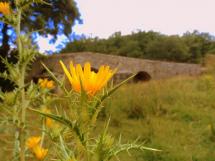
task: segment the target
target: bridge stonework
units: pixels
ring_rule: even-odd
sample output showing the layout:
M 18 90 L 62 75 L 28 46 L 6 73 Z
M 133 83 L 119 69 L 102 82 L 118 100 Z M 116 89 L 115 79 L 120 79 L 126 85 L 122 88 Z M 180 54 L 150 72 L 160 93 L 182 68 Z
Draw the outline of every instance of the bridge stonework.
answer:
M 59 60 L 62 60 L 68 67 L 70 60 L 75 64 L 79 63 L 83 65 L 87 61 L 91 63 L 92 67 L 95 71 L 98 70 L 99 66 L 104 65 L 108 65 L 112 68 L 118 68 L 116 76 L 115 74 L 115 79 L 124 79 L 129 76 L 133 74 L 138 73 L 134 81 L 140 81 L 140 80 L 144 81 L 152 79 L 159 79 L 168 78 L 180 75 L 187 76 L 196 76 L 201 74 L 202 70 L 201 65 L 195 64 L 180 63 L 161 61 L 148 60 L 144 59 L 131 58 L 120 56 L 102 54 L 98 53 L 84 52 L 78 53 L 56 54 L 53 55 L 39 58 L 33 63 L 32 70 L 29 74 L 29 78 L 34 78 L 44 77 L 44 74 L 47 73 L 41 63 L 42 62 L 52 71 L 58 75 L 63 75 L 63 71 L 59 64 Z

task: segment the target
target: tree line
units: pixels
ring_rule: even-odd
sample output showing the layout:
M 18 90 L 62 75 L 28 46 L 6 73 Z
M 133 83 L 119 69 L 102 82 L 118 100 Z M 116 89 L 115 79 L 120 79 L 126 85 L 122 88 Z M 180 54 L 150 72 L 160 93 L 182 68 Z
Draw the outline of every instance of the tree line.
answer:
M 117 32 L 112 35 L 106 39 L 100 39 L 97 37 L 93 38 L 89 38 L 83 37 L 79 40 L 75 40 L 72 42 L 66 45 L 66 47 L 60 51 L 61 53 L 76 52 L 81 52 L 86 51 L 103 53 L 123 56 L 141 58 L 148 59 L 161 60 L 181 62 L 196 63 L 202 63 L 204 56 L 208 53 L 215 53 L 215 37 L 207 33 L 197 31 L 189 32 L 184 33 L 182 36 L 176 35 L 172 35 L 170 36 L 162 34 L 158 32 L 150 31 L 147 32 L 143 31 L 139 31 L 128 35 L 122 35 L 121 32 Z

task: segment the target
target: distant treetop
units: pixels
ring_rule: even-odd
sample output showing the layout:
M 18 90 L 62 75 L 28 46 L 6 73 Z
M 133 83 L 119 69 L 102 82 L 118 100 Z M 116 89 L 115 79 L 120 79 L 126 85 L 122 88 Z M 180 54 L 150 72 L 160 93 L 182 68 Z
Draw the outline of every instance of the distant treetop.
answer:
M 117 32 L 112 35 L 107 39 L 91 38 L 84 38 L 77 40 L 75 40 L 67 45 L 64 49 L 62 49 L 61 53 L 74 52 L 80 52 L 87 51 L 118 55 L 132 57 L 150 59 L 166 60 L 171 61 L 181 62 L 198 63 L 202 63 L 204 56 L 208 53 L 215 53 L 215 37 L 207 33 L 195 31 L 191 32 L 186 32 L 183 36 L 175 35 L 168 36 L 157 32 L 151 31 L 147 32 L 143 31 L 138 31 L 140 32 L 129 34 L 131 35 L 126 35 L 122 36 L 121 32 Z

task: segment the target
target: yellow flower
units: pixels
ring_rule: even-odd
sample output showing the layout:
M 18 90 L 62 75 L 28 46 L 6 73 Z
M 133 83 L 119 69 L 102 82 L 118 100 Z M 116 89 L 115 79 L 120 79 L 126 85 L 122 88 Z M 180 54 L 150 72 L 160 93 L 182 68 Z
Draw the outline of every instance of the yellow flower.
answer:
M 48 117 L 46 117 L 45 120 L 45 125 L 49 128 L 54 128 L 56 125 L 56 123 L 54 123 L 54 120 Z M 51 114 L 51 112 L 47 107 L 43 107 L 42 110 L 42 112 L 46 113 Z
M 108 66 L 101 66 L 99 69 L 98 73 L 96 73 L 93 71 L 91 71 L 91 66 L 89 62 L 85 63 L 83 71 L 80 64 L 77 64 L 75 68 L 72 62 L 70 62 L 70 73 L 62 61 L 60 61 L 60 63 L 74 90 L 74 91 L 79 92 L 81 91 L 81 86 L 82 86 L 84 91 L 89 95 L 92 96 L 94 95 L 104 87 L 111 78 L 116 71 L 116 68 L 114 71 L 110 70 L 110 67 Z
M 46 85 L 46 87 L 50 89 L 54 88 L 54 82 L 52 81 L 48 81 Z
M 49 149 L 45 149 L 41 147 L 40 147 L 39 143 L 41 139 L 41 137 L 33 136 L 35 137 L 31 137 L 27 139 L 26 144 L 26 145 L 31 151 L 32 152 L 34 153 L 36 158 L 39 160 L 43 160 L 47 154 L 48 150 Z
M 48 149 L 45 149 L 39 146 L 37 146 L 33 148 L 33 153 L 34 153 L 36 158 L 39 160 L 43 160 L 47 154 L 48 153 Z
M 52 89 L 54 88 L 54 81 L 51 80 L 50 82 L 47 78 L 43 79 L 40 78 L 38 81 L 38 83 L 41 88 L 45 88 Z
M 11 14 L 10 6 L 9 3 L 5 2 L 0 2 L 0 11 L 2 14 L 7 15 Z
M 52 128 L 54 124 L 52 119 L 50 118 L 46 118 L 45 122 L 46 120 L 46 125 L 48 128 Z
M 41 137 L 33 136 L 35 137 L 32 137 L 28 138 L 26 142 L 26 146 L 30 149 L 31 149 L 37 146 L 39 143 L 41 139 Z
M 46 117 L 45 119 L 45 123 L 48 128 L 54 127 L 53 126 L 53 120 L 50 118 Z M 44 107 L 46 108 L 42 108 L 42 112 L 50 114 L 51 112 L 48 108 Z

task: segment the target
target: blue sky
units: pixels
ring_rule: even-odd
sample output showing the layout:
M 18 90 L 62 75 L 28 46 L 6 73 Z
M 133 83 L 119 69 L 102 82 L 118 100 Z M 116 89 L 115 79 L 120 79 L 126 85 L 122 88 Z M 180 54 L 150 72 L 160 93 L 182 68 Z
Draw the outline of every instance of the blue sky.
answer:
M 214 18 L 215 12 L 214 5 L 215 7 L 215 0 L 76 0 L 77 5 L 79 9 L 83 20 L 83 24 L 77 25 L 72 29 L 78 34 L 84 34 L 88 36 L 93 37 L 97 36 L 101 38 L 106 38 L 115 32 L 120 31 L 124 34 L 129 34 L 129 33 L 137 31 L 138 29 L 147 31 L 151 30 L 159 32 L 170 35 L 174 34 L 178 34 L 180 35 L 187 31 L 192 31 L 196 29 L 202 32 L 208 32 L 213 35 L 215 35 L 215 22 Z M 56 46 L 63 40 L 63 37 L 59 37 L 56 45 L 50 45 L 46 39 L 39 38 L 39 44 L 41 48 L 41 51 L 47 50 L 55 50 Z

